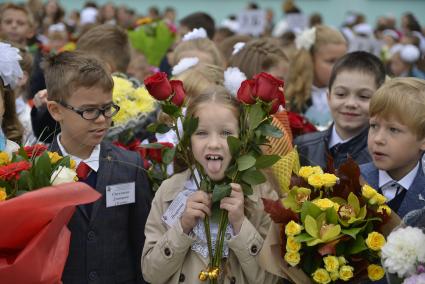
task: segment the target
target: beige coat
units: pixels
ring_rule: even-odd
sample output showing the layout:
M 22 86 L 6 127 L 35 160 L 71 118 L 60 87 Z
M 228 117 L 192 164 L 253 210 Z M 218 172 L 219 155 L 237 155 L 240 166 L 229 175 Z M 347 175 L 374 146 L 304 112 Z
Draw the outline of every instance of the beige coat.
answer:
M 199 272 L 208 266 L 208 260 L 190 249 L 194 239 L 183 232 L 180 223 L 170 228 L 160 220 L 162 216 L 178 193 L 182 191 L 190 172 L 186 171 L 163 182 L 156 194 L 145 227 L 146 239 L 142 255 L 142 268 L 144 279 L 152 284 L 161 283 L 209 283 L 198 280 Z M 258 263 L 258 255 L 262 247 L 265 236 L 268 231 L 271 221 L 268 215 L 264 212 L 261 197 L 277 199 L 276 193 L 266 183 L 254 189 L 254 194 L 248 198 L 254 201 L 255 208 L 249 219 L 245 218 L 239 234 L 228 241 L 229 255 L 227 266 L 229 268 L 226 272 L 223 283 L 277 283 L 278 278 L 262 269 Z

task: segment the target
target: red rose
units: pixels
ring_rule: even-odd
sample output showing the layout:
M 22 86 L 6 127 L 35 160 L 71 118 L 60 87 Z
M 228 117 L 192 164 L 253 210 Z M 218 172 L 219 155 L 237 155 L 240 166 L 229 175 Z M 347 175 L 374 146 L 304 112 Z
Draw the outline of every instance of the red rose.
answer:
M 271 108 L 269 112 L 270 115 L 276 113 L 278 110 L 280 105 L 281 105 L 279 100 L 277 98 L 275 101 L 274 100 Z
M 255 80 L 251 79 L 250 80 L 246 80 L 242 82 L 240 88 L 238 89 L 237 96 L 238 100 L 246 104 L 254 104 L 256 101 L 254 96 Z
M 144 83 L 146 87 L 146 88 L 150 94 L 152 96 L 156 99 L 162 101 L 162 100 L 166 100 L 171 96 L 172 92 L 172 88 L 167 78 L 167 74 L 163 72 L 159 72 L 149 77 L 144 80 Z
M 255 96 L 266 102 L 270 102 L 274 100 L 279 98 L 279 93 L 281 93 L 282 92 L 278 89 L 283 86 L 283 81 L 278 79 L 267 73 L 261 72 L 263 73 L 258 74 L 254 76 L 255 84 Z
M 278 92 L 278 96 L 280 104 L 281 105 L 284 107 L 286 106 L 286 102 L 283 90 L 283 86 L 281 91 L 280 89 Z
M 22 171 L 27 170 L 31 168 L 31 163 L 27 161 L 21 161 L 19 162 L 11 163 L 11 164 L 4 166 L 0 167 L 0 179 L 3 180 L 9 180 L 13 179 L 17 180 L 19 179 L 19 175 Z
M 34 157 L 40 156 L 48 149 L 45 145 L 39 144 L 37 144 L 33 146 L 26 146 L 25 145 L 24 150 L 29 158 Z
M 185 98 L 185 90 L 184 90 L 182 81 L 178 80 L 171 80 L 170 83 L 174 94 L 171 100 L 171 102 L 175 105 L 180 107 L 184 102 Z
M 147 154 L 150 159 L 157 162 L 157 163 L 161 163 L 162 161 L 162 155 L 163 151 L 165 148 L 169 148 L 171 149 L 175 146 L 171 143 L 167 142 L 157 142 L 163 145 L 163 147 L 161 148 L 156 149 L 154 148 L 149 148 Z
M 293 138 L 297 137 L 297 136 L 312 132 L 316 132 L 317 131 L 316 127 L 312 124 L 303 116 L 297 113 L 293 112 L 287 112 L 289 122 L 292 134 L 293 134 Z

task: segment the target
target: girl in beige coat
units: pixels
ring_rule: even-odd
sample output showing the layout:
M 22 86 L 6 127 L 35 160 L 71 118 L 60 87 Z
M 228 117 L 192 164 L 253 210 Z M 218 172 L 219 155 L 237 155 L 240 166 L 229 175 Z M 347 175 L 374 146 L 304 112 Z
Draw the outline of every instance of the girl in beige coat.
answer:
M 153 283 L 202 283 L 198 277 L 200 271 L 207 267 L 209 261 L 205 235 L 203 228 L 203 218 L 207 215 L 211 216 L 211 197 L 204 192 L 197 189 L 188 170 L 163 182 L 155 196 L 145 228 L 146 239 L 142 256 L 142 270 L 145 281 Z M 254 194 L 245 198 L 239 184 L 231 184 L 232 191 L 230 196 L 222 199 L 219 207 L 228 211 L 229 226 L 226 231 L 226 238 L 223 254 L 226 258 L 222 273 L 219 279 L 219 283 L 276 283 L 278 279 L 260 267 L 258 257 L 271 222 L 269 216 L 264 212 L 261 197 L 276 198 L 276 194 L 267 182 L 254 188 Z M 227 143 L 227 135 L 238 136 L 239 132 L 238 123 L 239 115 L 237 102 L 221 87 L 215 87 L 212 91 L 195 97 L 189 102 L 187 113 L 199 118 L 198 128 L 192 136 L 191 141 L 193 156 L 212 180 L 219 181 L 224 178 L 224 174 L 232 159 Z M 217 232 L 217 224 L 211 220 L 211 234 L 214 243 Z

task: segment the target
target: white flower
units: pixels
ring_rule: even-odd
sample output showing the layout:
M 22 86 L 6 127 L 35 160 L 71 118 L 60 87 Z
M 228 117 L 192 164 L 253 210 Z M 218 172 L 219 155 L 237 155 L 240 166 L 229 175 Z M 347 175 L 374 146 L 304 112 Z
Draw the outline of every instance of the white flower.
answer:
M 197 65 L 199 62 L 199 58 L 197 57 L 184 57 L 186 58 L 182 58 L 173 68 L 172 71 L 172 75 L 176 76 L 177 75 L 182 73 L 193 66 Z
M 247 43 L 243 42 L 237 42 L 233 47 L 232 55 L 234 55 L 238 53 L 245 45 Z
M 54 171 L 51 177 L 50 182 L 52 185 L 56 185 L 64 183 L 73 182 L 76 180 L 76 175 L 77 177 L 76 171 L 66 167 L 62 166 L 61 166 L 55 171 Z
M 310 50 L 311 46 L 315 43 L 316 37 L 316 28 L 314 27 L 312 28 L 304 30 L 301 34 L 300 34 L 296 37 L 295 42 L 297 49 L 302 49 Z
M 203 28 L 196 28 L 189 32 L 183 36 L 182 41 L 186 41 L 198 39 L 207 38 L 207 34 L 205 29 Z
M 10 85 L 13 89 L 15 87 L 19 79 L 23 77 L 23 73 L 18 61 L 23 59 L 19 54 L 19 50 L 11 45 L 6 43 L 0 42 L 0 74 L 2 81 L 3 79 L 4 86 Z
M 242 82 L 247 79 L 246 75 L 242 72 L 241 72 L 239 68 L 235 67 L 230 67 L 225 70 L 224 75 L 224 86 L 232 95 L 236 96 L 239 88 L 240 88 Z
M 420 228 L 407 227 L 405 228 L 400 228 L 393 232 L 388 236 L 387 241 L 382 250 L 383 266 L 391 273 L 397 273 L 400 278 L 415 274 L 417 262 L 425 262 L 425 235 Z

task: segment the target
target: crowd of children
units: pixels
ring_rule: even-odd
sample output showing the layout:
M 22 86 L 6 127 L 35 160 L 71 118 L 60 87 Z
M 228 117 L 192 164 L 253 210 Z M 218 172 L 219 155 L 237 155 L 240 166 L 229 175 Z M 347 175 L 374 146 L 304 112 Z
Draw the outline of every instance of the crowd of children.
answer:
M 182 19 L 176 32 L 174 9 L 169 8 L 161 20 L 156 9 L 150 9 L 150 19 L 135 20 L 134 12 L 124 7 L 116 8 L 111 2 L 99 8 L 93 3 L 87 4 L 80 14 L 66 14 L 57 1 L 51 0 L 46 5 L 2 3 L 0 11 L 0 150 L 13 152 L 21 145 L 44 143 L 53 151 L 72 157 L 87 174 L 79 179 L 101 193 L 102 197 L 92 204 L 79 206 L 68 225 L 71 232 L 70 250 L 63 274 L 63 283 L 200 283 L 198 274 L 208 264 L 205 237 L 195 229 L 212 210 L 211 196 L 198 190 L 189 171 L 178 167 L 172 177 L 164 181 L 155 194 L 151 189 L 140 155 L 120 148 L 105 140 L 113 118 L 120 110 L 112 95 L 114 86 L 112 74 L 122 74 L 141 84 L 146 77 L 160 70 L 183 82 L 187 94 L 185 113 L 199 119 L 197 128 L 190 140 L 195 164 L 199 164 L 212 181 L 222 181 L 232 159 L 226 137 L 239 135 L 239 104 L 235 97 L 241 82 L 263 71 L 283 81 L 287 108 L 280 108 L 274 116 L 278 127 L 284 132 L 284 144 L 269 150 L 282 156 L 293 144 L 298 149 L 301 165 L 316 165 L 326 168 L 331 157 L 336 168 L 351 157 L 359 164 L 363 178 L 387 198 L 389 206 L 402 217 L 412 210 L 424 208 L 425 184 L 425 77 L 422 68 L 425 37 L 413 15 L 406 14 L 400 32 L 390 20 L 381 19 L 375 32 L 382 45 L 378 55 L 358 46 L 370 35 L 359 15 L 353 15 L 340 31 L 322 24 L 302 30 L 295 29 L 284 32 L 280 38 L 265 36 L 259 38 L 222 31 L 219 37 L 214 37 L 215 22 L 207 13 L 195 13 Z M 272 178 L 255 187 L 253 195 L 245 197 L 239 184 L 231 184 L 231 193 L 221 201 L 220 207 L 228 212 L 230 234 L 225 242 L 226 260 L 220 283 L 278 283 L 282 280 L 262 266 L 258 257 L 271 222 L 261 202 L 262 197 L 277 199 L 279 191 Z M 164 53 L 159 66 L 149 66 L 149 58 L 131 45 L 127 31 L 135 28 L 135 22 L 164 21 L 175 36 L 173 45 Z M 306 125 L 310 120 L 320 131 L 292 138 L 291 127 L 296 127 L 289 114 L 296 113 Z M 110 204 L 110 190 L 127 187 L 125 202 L 117 207 Z M 177 136 L 172 131 L 155 137 L 177 144 Z M 135 139 L 146 139 L 146 128 L 133 133 Z M 167 122 L 167 114 L 154 112 L 155 119 Z M 177 213 L 168 211 L 179 205 L 184 206 Z M 163 221 L 166 214 L 171 214 L 173 218 Z

